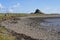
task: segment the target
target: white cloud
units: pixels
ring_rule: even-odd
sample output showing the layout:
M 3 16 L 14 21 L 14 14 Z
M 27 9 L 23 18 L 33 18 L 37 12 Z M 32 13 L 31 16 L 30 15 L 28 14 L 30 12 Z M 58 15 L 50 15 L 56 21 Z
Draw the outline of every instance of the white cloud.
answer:
M 47 7 L 46 9 L 48 10 L 52 8 Z
M 12 6 L 12 8 L 16 8 L 20 6 L 20 3 L 16 3 L 16 4 Z
M 48 10 L 57 11 L 58 9 L 59 8 L 55 8 L 47 7 L 46 10 Z
M 16 4 L 9 6 L 11 7 L 6 7 L 0 3 L 0 10 L 4 12 L 4 11 L 7 12 L 14 12 L 14 10 L 16 10 L 20 7 L 20 3 L 16 3 Z
M 57 11 L 59 8 L 47 7 L 46 6 L 46 10 L 48 10 Z
M 57 11 L 59 9 L 55 8 L 54 11 Z
M 4 8 L 2 4 L 0 2 L 0 9 Z
M 13 9 L 9 9 L 8 12 L 13 12 Z
M 18 8 L 19 6 L 20 8 L 20 3 L 16 3 L 16 4 L 11 6 L 8 8 L 8 12 L 12 12 Z

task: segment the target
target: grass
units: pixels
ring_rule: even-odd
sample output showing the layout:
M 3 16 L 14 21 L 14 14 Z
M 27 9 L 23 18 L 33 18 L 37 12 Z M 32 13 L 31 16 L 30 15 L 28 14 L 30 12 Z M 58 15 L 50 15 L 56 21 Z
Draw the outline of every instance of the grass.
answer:
M 10 15 L 10 13 L 8 14 L 4 15 L 6 14 L 0 14 L 0 21 L 4 19 L 9 19 L 13 17 L 24 17 L 29 15 L 27 14 L 20 14 L 14 13 L 16 14 L 11 13 Z
M 23 17 L 32 16 L 36 16 L 47 17 L 51 17 L 60 16 L 60 15 L 56 14 L 30 14 L 18 13 L 6 13 L 6 17 L 5 14 L 0 13 L 0 21 L 2 21 L 4 19 L 11 19 L 13 17 Z
M 15 36 L 13 36 L 11 34 L 9 35 L 9 34 L 7 34 L 6 32 L 7 32 L 7 29 L 5 27 L 0 27 L 0 40 L 15 40 Z M 6 34 L 5 34 L 6 33 Z
M 0 40 L 15 40 L 15 37 L 11 35 L 4 34 L 0 33 Z

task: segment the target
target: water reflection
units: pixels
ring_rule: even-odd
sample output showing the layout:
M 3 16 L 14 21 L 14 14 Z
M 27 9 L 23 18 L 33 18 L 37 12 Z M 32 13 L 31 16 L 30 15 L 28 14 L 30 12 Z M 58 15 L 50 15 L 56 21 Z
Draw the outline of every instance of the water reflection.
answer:
M 41 22 L 40 25 L 42 27 L 46 28 L 46 27 L 50 29 L 51 28 L 52 29 L 53 28 L 57 28 L 55 29 L 60 30 L 60 18 L 52 18 L 48 19 L 43 19 L 45 20 Z
M 39 24 L 42 26 L 60 26 L 60 22 L 53 22 L 45 23 L 47 22 L 43 22 Z
M 43 19 L 45 20 L 40 23 L 40 27 L 47 29 L 49 35 L 48 36 L 48 40 L 60 40 L 60 18 L 46 18 L 48 19 Z
M 41 22 L 40 25 L 45 26 L 60 26 L 60 18 L 55 18 L 51 19 L 52 18 L 48 19 L 44 19 L 44 22 Z

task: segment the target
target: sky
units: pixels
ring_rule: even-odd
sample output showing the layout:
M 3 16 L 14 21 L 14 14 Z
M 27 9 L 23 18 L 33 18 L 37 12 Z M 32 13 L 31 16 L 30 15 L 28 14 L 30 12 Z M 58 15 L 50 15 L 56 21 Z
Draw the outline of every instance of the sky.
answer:
M 29 13 L 33 12 L 37 9 L 41 9 L 39 10 L 45 13 L 60 13 L 60 0 L 0 0 L 0 14 L 1 12 L 4 13 L 8 12 L 15 13 Z

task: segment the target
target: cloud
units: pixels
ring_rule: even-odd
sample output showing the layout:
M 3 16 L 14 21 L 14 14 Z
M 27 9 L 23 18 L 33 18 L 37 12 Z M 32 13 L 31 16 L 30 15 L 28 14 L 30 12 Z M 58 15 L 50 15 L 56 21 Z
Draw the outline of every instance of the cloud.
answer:
M 57 11 L 59 8 L 47 7 L 46 6 L 46 10 L 48 10 Z
M 46 7 L 46 10 L 50 10 L 51 8 L 50 7 Z
M 0 3 L 0 12 L 6 12 L 6 7 Z
M 2 4 L 0 2 L 0 9 L 4 8 Z
M 56 11 L 59 9 L 56 8 L 52 10 Z
M 8 12 L 13 12 L 13 9 L 9 9 Z
M 10 5 L 10 7 L 7 7 L 3 5 L 0 3 L 0 11 L 5 12 L 13 12 L 19 8 L 20 7 L 20 3 L 17 3 L 13 5 Z
M 60 9 L 59 7 L 47 6 L 47 4 L 44 8 L 44 10 L 46 10 L 49 11 L 47 10 L 52 11 L 56 11 Z
M 20 3 L 16 3 L 16 4 L 12 6 L 12 8 L 16 8 L 20 6 Z
M 12 12 L 18 8 L 19 6 L 20 8 L 20 3 L 16 3 L 16 4 L 11 6 L 8 8 L 8 12 Z
M 48 7 L 45 9 L 49 10 L 52 9 Z

